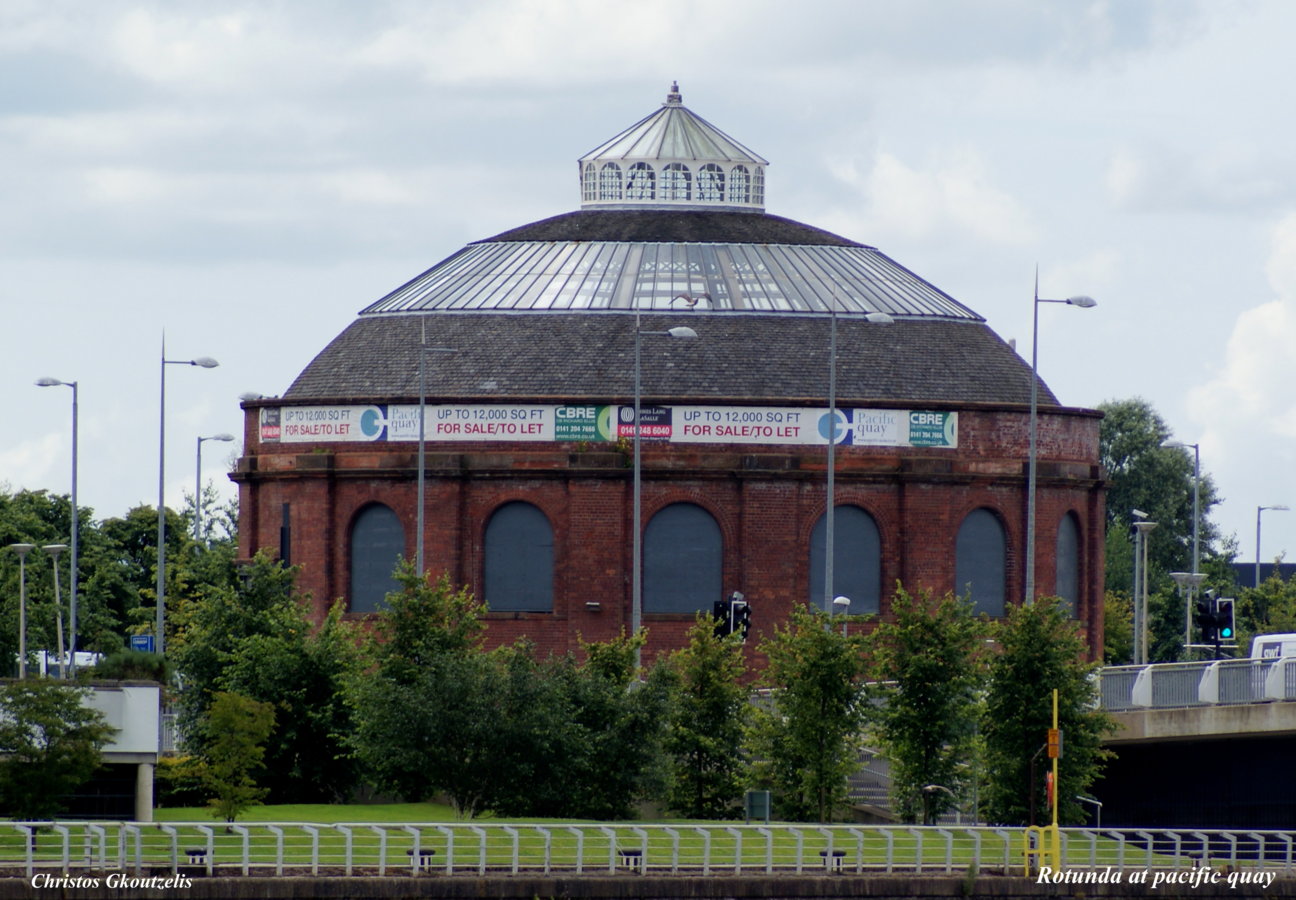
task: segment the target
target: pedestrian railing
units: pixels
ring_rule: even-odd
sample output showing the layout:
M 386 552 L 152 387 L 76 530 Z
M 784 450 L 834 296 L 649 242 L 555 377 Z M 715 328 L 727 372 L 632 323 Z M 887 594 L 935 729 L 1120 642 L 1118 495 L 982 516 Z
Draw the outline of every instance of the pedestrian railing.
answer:
M 1167 708 L 1296 700 L 1296 658 L 1286 657 L 1277 659 L 1260 659 L 1248 658 L 1197 662 L 1105 667 L 1100 672 L 1101 703 L 1104 709 L 1115 711 L 1144 708 Z
M 765 824 L 509 824 L 481 822 L 420 824 L 182 823 L 0 822 L 0 875 L 22 876 L 119 872 L 135 875 L 231 876 L 246 875 L 502 875 L 523 873 L 740 875 L 923 872 L 1022 871 L 1022 828 Z M 1258 868 L 1296 878 L 1293 831 L 1183 831 L 1063 829 L 1061 858 L 1070 866 L 1128 868 L 1177 868 L 1207 865 Z

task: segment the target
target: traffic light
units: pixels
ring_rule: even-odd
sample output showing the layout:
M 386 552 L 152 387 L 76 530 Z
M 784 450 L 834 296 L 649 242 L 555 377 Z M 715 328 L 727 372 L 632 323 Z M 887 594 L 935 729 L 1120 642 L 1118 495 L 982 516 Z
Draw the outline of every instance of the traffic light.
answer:
M 714 636 L 721 639 L 732 633 L 732 621 L 730 617 L 730 602 L 723 600 L 713 601 Z
M 1216 601 L 1215 622 L 1218 642 L 1232 642 L 1235 638 L 1234 599 L 1228 598 L 1221 598 Z
M 748 638 L 751 626 L 751 607 L 746 601 L 742 600 L 732 600 L 733 614 L 733 630 L 740 632 L 744 641 Z
M 1196 602 L 1196 613 L 1195 620 L 1201 630 L 1201 639 L 1203 644 L 1215 644 L 1218 639 L 1218 633 L 1215 614 L 1212 599 L 1208 597 L 1199 597 Z

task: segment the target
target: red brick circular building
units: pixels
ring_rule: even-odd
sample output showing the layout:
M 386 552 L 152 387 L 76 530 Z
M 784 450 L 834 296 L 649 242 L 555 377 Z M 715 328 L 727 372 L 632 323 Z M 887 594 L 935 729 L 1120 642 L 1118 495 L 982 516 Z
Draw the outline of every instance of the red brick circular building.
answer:
M 245 453 L 233 478 L 240 484 L 240 542 L 244 556 L 268 547 L 302 568 L 302 584 L 322 611 L 339 597 L 356 616 L 379 608 L 397 557 L 417 557 L 420 402 L 424 410 L 424 567 L 470 587 L 488 603 L 491 644 L 527 636 L 543 650 L 562 651 L 630 629 L 634 591 L 633 442 L 636 335 L 641 348 L 642 619 L 650 634 L 646 658 L 679 645 L 695 613 L 738 591 L 746 596 L 757 633 L 784 619 L 793 605 L 847 596 L 852 614 L 887 614 L 894 585 L 969 594 L 992 617 L 1023 598 L 1031 369 L 976 313 L 870 246 L 763 212 L 765 161 L 684 107 L 674 87 L 663 107 L 579 160 L 582 208 L 471 244 L 368 307 L 304 369 L 282 398 L 246 401 Z M 1071 600 L 1094 646 L 1100 646 L 1103 519 L 1097 412 L 1065 407 L 1039 385 L 1036 587 Z M 828 434 L 836 435 L 832 591 L 824 593 Z M 830 428 L 830 345 L 836 335 L 835 428 Z M 677 341 L 667 332 L 690 327 L 697 339 Z

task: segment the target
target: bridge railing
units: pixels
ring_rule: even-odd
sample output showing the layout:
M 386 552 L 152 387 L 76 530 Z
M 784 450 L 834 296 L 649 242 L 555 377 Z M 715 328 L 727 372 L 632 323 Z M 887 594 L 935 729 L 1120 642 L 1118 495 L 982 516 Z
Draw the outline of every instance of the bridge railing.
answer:
M 1105 667 L 1099 674 L 1102 707 L 1110 711 L 1144 708 L 1165 708 L 1261 702 L 1280 700 L 1296 700 L 1296 657 L 1277 659 L 1256 659 L 1250 658 L 1180 663 Z
M 703 875 L 926 872 L 963 873 L 974 865 L 982 871 L 1020 871 L 1023 861 L 1022 828 L 765 824 L 656 824 L 354 823 L 348 824 L 236 823 L 229 826 L 207 823 L 14 822 L 0 824 L 0 875 L 19 877 L 96 874 L 209 876 L 286 875 L 504 875 L 526 873 Z M 1063 859 L 1068 866 L 1175 869 L 1209 865 L 1296 875 L 1296 831 L 1178 831 L 1063 829 Z

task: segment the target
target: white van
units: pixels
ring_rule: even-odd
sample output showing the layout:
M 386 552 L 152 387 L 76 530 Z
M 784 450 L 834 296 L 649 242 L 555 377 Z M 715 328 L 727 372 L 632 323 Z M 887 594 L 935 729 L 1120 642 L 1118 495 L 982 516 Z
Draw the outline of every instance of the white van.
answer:
M 1256 659 L 1276 659 L 1286 657 L 1296 657 L 1296 633 L 1257 634 L 1252 641 L 1250 657 Z

